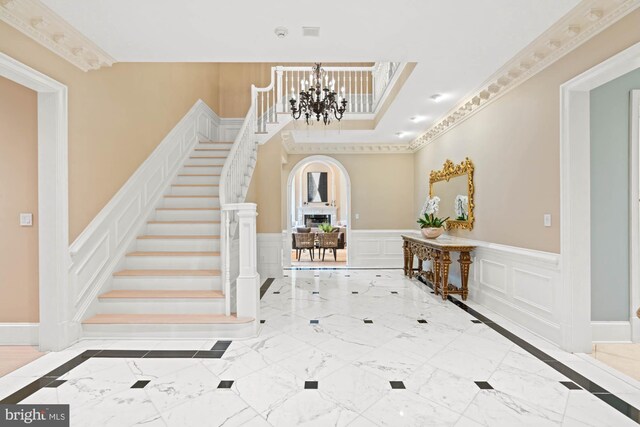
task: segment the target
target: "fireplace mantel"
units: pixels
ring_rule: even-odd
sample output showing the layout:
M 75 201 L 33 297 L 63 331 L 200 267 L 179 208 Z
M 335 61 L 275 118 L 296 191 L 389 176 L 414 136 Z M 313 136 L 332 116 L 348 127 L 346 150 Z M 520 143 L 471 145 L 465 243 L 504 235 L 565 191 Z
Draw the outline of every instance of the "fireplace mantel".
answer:
M 298 224 L 304 224 L 304 215 L 331 215 L 331 224 L 335 224 L 337 221 L 337 207 L 331 206 L 321 206 L 307 205 L 298 208 L 298 212 L 297 219 Z

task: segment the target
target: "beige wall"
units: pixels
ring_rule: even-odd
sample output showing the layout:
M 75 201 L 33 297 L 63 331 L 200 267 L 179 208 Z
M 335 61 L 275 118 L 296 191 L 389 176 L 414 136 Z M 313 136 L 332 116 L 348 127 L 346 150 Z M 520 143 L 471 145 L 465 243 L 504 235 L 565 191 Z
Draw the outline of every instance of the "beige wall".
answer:
M 640 42 L 638 27 L 640 20 L 640 10 L 632 13 L 523 84 L 486 107 L 415 154 L 415 184 L 414 207 L 418 210 L 428 192 L 428 174 L 433 169 L 440 169 L 446 158 L 458 163 L 468 156 L 476 165 L 475 224 L 473 232 L 457 231 L 459 235 L 485 241 L 558 253 L 560 249 L 560 190 L 559 127 L 560 109 L 559 88 L 561 84 L 635 43 Z M 552 214 L 552 228 L 543 227 L 543 216 L 546 212 Z
M 413 154 L 392 154 L 388 155 L 374 154 L 328 155 L 342 163 L 348 172 L 351 184 L 351 218 L 350 223 L 353 229 L 392 229 L 415 228 L 415 214 L 413 204 Z M 257 221 L 258 233 L 273 233 L 280 232 L 286 227 L 287 205 L 287 181 L 290 173 L 298 162 L 308 156 L 301 155 L 285 155 L 279 138 L 272 138 L 269 142 L 259 147 L 258 160 L 247 196 L 247 202 L 257 203 L 259 216 Z M 360 216 L 359 220 L 354 219 L 357 212 Z
M 27 88 L 0 77 L 0 296 L 0 322 L 24 322 L 35 323 L 39 322 L 38 251 L 38 184 L 37 93 Z M 19 216 L 21 212 L 34 214 L 34 227 L 20 227 Z

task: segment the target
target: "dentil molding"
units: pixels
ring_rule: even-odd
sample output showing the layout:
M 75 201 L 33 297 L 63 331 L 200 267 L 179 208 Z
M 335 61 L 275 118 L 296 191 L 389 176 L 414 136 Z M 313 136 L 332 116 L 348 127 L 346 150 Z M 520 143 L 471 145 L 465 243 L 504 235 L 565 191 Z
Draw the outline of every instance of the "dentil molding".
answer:
M 296 143 L 287 131 L 281 133 L 283 147 L 287 154 L 391 154 L 396 153 L 400 154 L 413 152 L 409 145 L 405 143 L 390 143 L 386 144 L 374 143 Z
M 476 91 L 447 113 L 445 117 L 436 123 L 423 134 L 410 143 L 410 150 L 416 151 L 422 148 L 516 87 L 541 71 L 640 6 L 640 0 L 584 0 L 497 71 Z
M 0 0 L 0 19 L 25 34 L 84 71 L 95 70 L 105 66 L 110 66 L 117 61 L 41 2 L 37 0 Z

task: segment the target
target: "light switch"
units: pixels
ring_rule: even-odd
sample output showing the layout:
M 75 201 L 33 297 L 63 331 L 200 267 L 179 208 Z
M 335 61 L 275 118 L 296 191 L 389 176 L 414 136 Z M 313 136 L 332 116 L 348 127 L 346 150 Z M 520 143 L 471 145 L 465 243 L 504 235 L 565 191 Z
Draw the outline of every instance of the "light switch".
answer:
M 544 214 L 544 226 L 547 227 L 551 227 L 551 214 Z
M 33 214 L 31 213 L 20 213 L 20 226 L 27 227 L 29 227 L 33 225 Z
M 356 213 L 355 215 L 355 219 L 358 220 L 359 220 L 360 216 L 359 217 L 359 213 Z

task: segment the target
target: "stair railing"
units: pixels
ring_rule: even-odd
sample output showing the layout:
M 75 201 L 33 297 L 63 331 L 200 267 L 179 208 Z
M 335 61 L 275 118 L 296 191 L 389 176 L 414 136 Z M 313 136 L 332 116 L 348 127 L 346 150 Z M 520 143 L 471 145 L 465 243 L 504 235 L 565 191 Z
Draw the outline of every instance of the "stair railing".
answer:
M 257 272 L 256 204 L 244 203 L 256 162 L 259 142 L 269 136 L 269 125 L 278 124 L 278 115 L 291 113 L 289 100 L 293 94 L 297 97 L 301 89 L 301 81 L 309 82 L 310 67 L 299 67 L 280 66 L 271 68 L 271 83 L 265 88 L 251 87 L 251 100 L 250 107 L 223 167 L 220 178 L 219 189 L 221 212 L 221 273 L 225 299 L 225 315 L 236 313 L 238 317 L 253 317 L 256 334 L 259 314 L 259 298 L 260 278 Z M 347 99 L 347 113 L 371 114 L 376 112 L 383 97 L 399 68 L 400 63 L 377 63 L 372 66 L 323 67 L 326 73 L 326 83 L 333 85 L 335 91 Z

